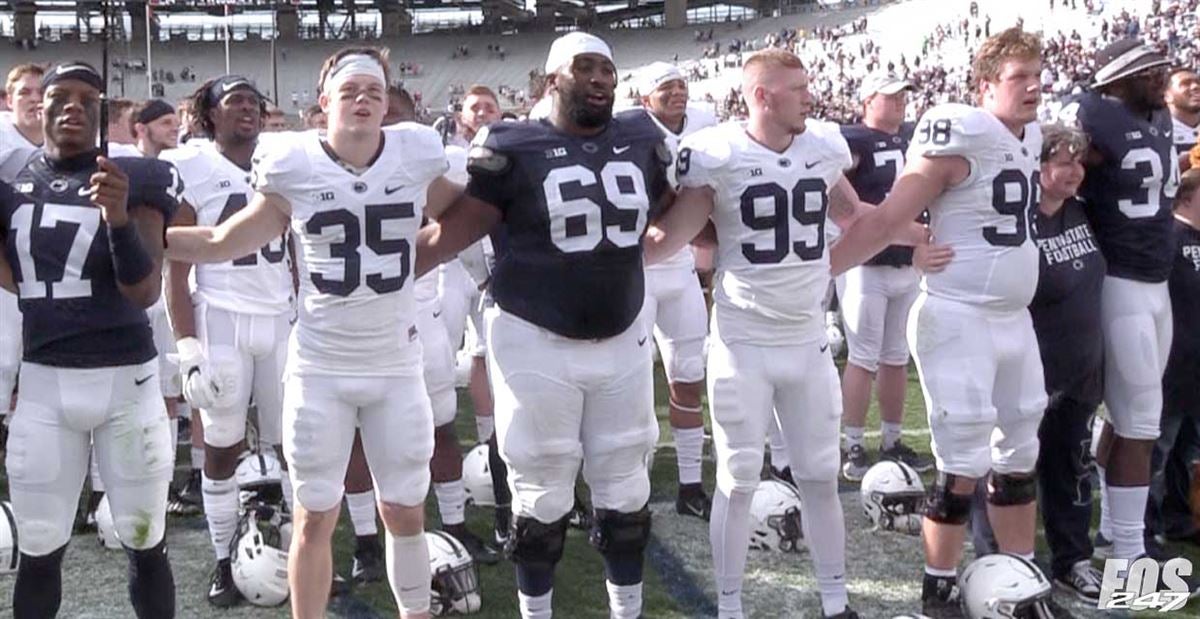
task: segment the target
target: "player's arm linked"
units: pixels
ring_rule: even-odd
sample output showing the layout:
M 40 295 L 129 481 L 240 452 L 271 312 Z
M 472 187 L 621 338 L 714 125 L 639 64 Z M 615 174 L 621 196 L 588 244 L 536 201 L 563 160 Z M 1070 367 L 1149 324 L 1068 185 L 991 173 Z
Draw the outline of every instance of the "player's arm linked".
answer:
M 460 252 L 486 235 L 501 221 L 501 211 L 495 206 L 472 196 L 462 190 L 436 220 L 436 223 L 425 226 L 418 232 L 415 265 L 415 277 L 420 277 L 440 264 L 454 257 Z
M 292 206 L 281 195 L 256 193 L 250 204 L 216 227 L 184 226 L 171 228 L 167 233 L 167 259 L 195 263 L 214 263 L 228 261 L 254 252 L 269 242 L 278 238 L 286 231 Z
M 683 185 L 679 190 L 674 199 L 659 218 L 648 227 L 644 241 L 644 258 L 647 265 L 656 263 L 673 255 L 698 236 L 704 229 L 714 209 L 715 191 L 709 186 L 688 187 Z
M 872 257 L 889 244 L 917 245 L 928 242 L 928 233 L 922 226 L 914 223 L 920 213 L 931 205 L 937 197 L 969 175 L 970 167 L 965 159 L 955 156 L 943 157 L 918 157 L 911 160 L 883 203 L 868 213 L 856 219 L 830 251 L 831 271 L 836 276 Z

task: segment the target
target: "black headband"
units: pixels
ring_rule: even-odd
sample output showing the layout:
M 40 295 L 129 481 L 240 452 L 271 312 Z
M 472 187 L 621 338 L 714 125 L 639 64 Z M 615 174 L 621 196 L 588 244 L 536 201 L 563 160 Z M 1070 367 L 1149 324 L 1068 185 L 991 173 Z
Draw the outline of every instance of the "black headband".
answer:
M 74 61 L 60 64 L 49 70 L 42 77 L 42 88 L 46 89 L 57 82 L 65 80 L 76 80 L 84 82 L 100 91 L 104 90 L 103 80 L 97 70 L 90 65 L 80 61 Z
M 216 107 L 220 100 L 230 93 L 236 90 L 243 89 L 251 91 L 260 99 L 264 98 L 252 82 L 248 79 L 244 77 L 235 75 L 226 75 L 214 81 L 206 93 L 206 101 L 210 107 Z
M 139 112 L 136 119 L 136 123 L 148 124 L 166 115 L 175 113 L 174 109 L 171 105 L 160 99 L 153 99 L 148 102 Z

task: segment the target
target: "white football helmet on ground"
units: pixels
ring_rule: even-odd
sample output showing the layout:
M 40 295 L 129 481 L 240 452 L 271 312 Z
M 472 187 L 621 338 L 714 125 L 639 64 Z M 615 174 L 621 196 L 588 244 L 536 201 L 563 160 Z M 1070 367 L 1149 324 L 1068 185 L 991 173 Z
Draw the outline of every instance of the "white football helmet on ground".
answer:
M 964 570 L 958 580 L 963 609 L 969 619 L 1054 619 L 1053 615 L 1047 603 L 1052 591 L 1050 582 L 1035 564 L 1018 556 L 1007 554 L 990 554 L 977 559 Z
M 880 529 L 916 535 L 921 533 L 921 511 L 925 496 L 925 490 L 918 473 L 910 466 L 901 462 L 884 460 L 877 463 L 870 468 L 863 477 L 860 488 L 862 506 L 868 518 Z
M 800 552 L 804 547 L 804 538 L 801 513 L 801 500 L 798 492 L 792 485 L 774 479 L 760 481 L 752 500 L 750 513 L 751 517 L 750 548 L 762 550 L 776 550 L 786 552 Z
M 284 473 L 280 464 L 274 453 L 264 451 L 257 453 L 252 453 L 244 457 L 239 463 L 235 472 L 235 478 L 238 486 L 240 503 L 244 507 L 251 502 L 261 502 L 279 504 L 283 501 L 282 490 L 282 477 Z
M 95 513 L 95 520 L 98 539 L 102 547 L 107 549 L 118 550 L 122 549 L 122 545 L 118 536 L 107 493 L 105 494 L 98 503 Z
M 462 473 L 462 479 L 469 501 L 477 506 L 495 506 L 494 491 L 488 457 L 490 447 L 486 444 L 479 444 L 470 450 L 464 457 Z
M 253 604 L 260 606 L 278 606 L 287 600 L 289 594 L 287 565 L 288 561 L 287 545 L 284 544 L 282 527 L 285 523 L 278 523 L 278 512 L 269 508 L 261 508 L 248 510 L 240 520 L 232 554 L 232 574 L 235 585 L 245 598 Z
M 15 518 L 9 501 L 5 501 L 0 504 L 0 575 L 14 573 L 17 569 L 20 555 L 18 545 L 18 537 Z
M 464 545 L 451 535 L 441 531 L 428 531 L 425 535 L 430 561 L 430 569 L 432 577 L 431 598 L 431 613 L 435 616 L 442 616 L 454 614 L 469 614 L 479 611 L 481 607 L 481 599 L 477 569 L 470 554 Z

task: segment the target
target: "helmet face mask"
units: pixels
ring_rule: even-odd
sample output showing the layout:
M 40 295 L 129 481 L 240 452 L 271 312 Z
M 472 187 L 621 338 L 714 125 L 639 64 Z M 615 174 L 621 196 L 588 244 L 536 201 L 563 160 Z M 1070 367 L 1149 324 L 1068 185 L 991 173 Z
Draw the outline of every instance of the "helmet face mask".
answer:
M 749 544 L 752 549 L 788 552 L 800 552 L 804 550 L 804 540 L 801 502 L 798 491 L 792 486 L 779 480 L 764 480 L 759 483 L 751 502 L 751 527 Z
M 767 524 L 778 533 L 780 549 L 786 552 L 799 552 L 803 547 L 803 533 L 801 513 L 797 507 L 789 507 L 782 516 L 772 516 L 768 518 Z
M 466 614 L 479 610 L 481 600 L 477 567 L 472 562 L 455 566 L 442 566 L 433 575 L 431 613 L 439 616 L 452 613 Z

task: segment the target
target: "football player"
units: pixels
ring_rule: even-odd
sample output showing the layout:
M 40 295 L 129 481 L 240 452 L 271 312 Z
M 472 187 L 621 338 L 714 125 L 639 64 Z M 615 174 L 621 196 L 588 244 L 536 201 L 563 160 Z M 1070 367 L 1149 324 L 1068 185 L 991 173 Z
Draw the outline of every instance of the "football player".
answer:
M 679 484 L 676 501 L 676 513 L 708 519 L 712 503 L 701 485 L 704 430 L 701 398 L 704 376 L 704 349 L 707 332 L 707 308 L 696 272 L 694 258 L 690 248 L 684 247 L 674 255 L 660 262 L 646 267 L 646 298 L 642 319 L 647 327 L 652 327 L 668 381 L 670 425 L 675 444 Z M 682 139 L 717 122 L 711 114 L 688 104 L 688 84 L 676 65 L 657 61 L 642 69 L 639 89 L 643 94 L 641 103 L 662 131 L 673 158 Z M 674 162 L 667 173 L 673 187 L 677 184 Z
M 249 205 L 216 227 L 181 227 L 168 232 L 169 258 L 194 262 L 223 262 L 258 251 L 290 227 L 296 241 L 300 291 L 298 319 L 291 334 L 284 387 L 283 444 L 294 488 L 296 530 L 288 556 L 292 615 L 303 619 L 324 616 L 332 573 L 332 535 L 338 518 L 344 478 L 356 428 L 361 425 L 363 447 L 371 471 L 386 532 L 387 576 L 402 617 L 428 617 L 430 602 L 429 558 L 423 531 L 423 503 L 428 490 L 434 437 L 431 408 L 422 376 L 412 281 L 416 232 L 427 207 L 434 215 L 461 191 L 442 177 L 447 165 L 437 133 L 411 123 L 383 130 L 388 70 L 385 54 L 374 48 L 350 46 L 327 58 L 319 74 L 319 101 L 329 118 L 328 133 L 302 132 L 273 145 L 254 165 L 256 193 Z
M 941 273 L 927 274 L 909 319 L 908 334 L 924 391 L 938 474 L 925 506 L 924 531 L 926 563 L 922 594 L 924 614 L 934 617 L 962 617 L 956 594 L 957 571 L 976 480 L 988 476 L 987 510 L 1001 550 L 1031 559 L 1034 553 L 1037 483 L 1038 429 L 1047 400 L 1037 342 L 1027 307 L 1037 286 L 1039 252 L 1030 234 L 1029 212 L 1037 206 L 1042 138 L 1037 122 L 1041 44 L 1037 37 L 1012 27 L 984 41 L 971 64 L 978 107 L 955 104 L 939 105 L 926 112 L 917 126 L 904 171 L 879 209 L 848 228 L 832 252 L 834 274 L 878 252 L 888 241 L 887 229 L 913 221 L 928 206 L 933 239 L 953 249 L 954 258 Z
M 42 120 L 41 116 L 43 67 L 32 64 L 22 64 L 12 68 L 6 77 L 5 91 L 11 112 L 0 119 L 0 181 L 9 182 L 19 173 L 43 142 Z M 21 322 L 17 296 L 0 288 L 0 414 L 8 414 L 16 383 L 21 356 Z
M 1167 282 L 1173 259 L 1171 204 L 1178 184 L 1179 167 L 1171 136 L 1172 122 L 1164 101 L 1168 60 L 1137 40 L 1123 39 L 1097 52 L 1093 88 L 1061 111 L 1064 120 L 1080 126 L 1091 138 L 1091 149 L 1085 161 L 1087 170 L 1080 194 L 1088 206 L 1085 210 L 1108 265 L 1101 306 L 1105 345 L 1104 399 L 1109 416 L 1097 450 L 1103 490 L 1109 507 L 1114 558 L 1132 559 L 1146 553 L 1144 529 L 1153 444 L 1159 435 L 1162 406 L 1162 377 L 1171 343 L 1173 326 Z
M 497 442 L 508 466 L 515 518 L 506 550 L 516 564 L 520 611 L 525 619 L 551 617 L 555 565 L 561 559 L 574 498 L 574 483 L 581 461 L 596 512 L 590 540 L 604 558 L 610 617 L 633 618 L 641 614 L 643 557 L 650 531 L 648 460 L 659 435 L 653 408 L 652 366 L 647 333 L 638 319 L 645 296 L 641 241 L 647 222 L 669 190 L 666 172 L 669 156 L 658 129 L 641 109 L 613 116 L 616 73 L 609 44 L 594 36 L 574 31 L 553 42 L 545 66 L 554 102 L 550 117 L 537 122 L 497 123 L 476 135 L 469 163 L 471 180 L 463 197 L 420 237 L 418 273 L 452 257 L 493 229 L 497 260 L 490 289 L 496 305 L 488 310 L 488 365 L 494 386 Z
M 94 445 L 101 476 L 107 487 L 115 528 L 129 558 L 130 599 L 138 618 L 174 616 L 174 584 L 164 538 L 166 499 L 173 463 L 169 422 L 158 385 L 154 343 L 145 311 L 160 295 L 163 228 L 177 207 L 179 180 L 170 164 L 147 159 L 109 159 L 97 153 L 102 84 L 100 74 L 85 62 L 59 64 L 43 76 L 43 128 L 47 143 L 10 185 L 0 184 L 0 228 L 5 238 L 4 260 L 0 262 L 0 279 L 19 294 L 23 315 L 24 351 L 17 408 L 10 427 L 6 465 L 22 553 L 13 594 L 13 615 L 19 619 L 55 616 L 62 596 L 61 566 L 89 459 L 89 442 Z
M 828 218 L 844 229 L 865 209 L 842 172 L 851 165 L 851 153 L 835 125 L 807 119 L 813 103 L 807 72 L 798 56 L 775 47 L 751 55 L 742 68 L 742 91 L 750 112 L 749 121 L 726 123 L 683 139 L 675 168 L 682 188 L 677 199 L 649 237 L 647 256 L 652 261 L 673 252 L 700 233 L 710 218 L 715 225 L 718 250 L 707 374 L 718 473 L 710 529 L 720 617 L 742 618 L 742 586 L 750 535 L 750 508 L 760 477 L 768 426 L 778 421 L 787 444 L 792 475 L 804 506 L 804 527 L 813 558 L 824 617 L 856 618 L 857 614 L 849 608 L 845 582 L 845 525 L 837 488 L 841 407 L 837 374 L 826 336 L 822 303 L 829 284 L 829 257 L 824 230 Z
M 846 461 L 842 466 L 843 476 L 852 481 L 860 481 L 870 465 L 864 441 L 866 415 L 871 399 L 872 383 L 876 381 L 881 420 L 880 458 L 904 462 L 919 472 L 928 471 L 933 465 L 929 459 L 918 454 L 900 440 L 908 375 L 908 346 L 904 332 L 909 310 L 918 293 L 919 274 L 912 266 L 912 247 L 892 246 L 838 278 L 838 297 L 846 329 L 848 356 L 842 380 Z M 865 77 L 859 95 L 864 111 L 862 124 L 842 127 L 842 133 L 852 153 L 852 165 L 845 175 L 862 200 L 870 204 L 879 204 L 888 193 L 901 170 L 914 127 L 904 121 L 910 83 L 886 72 L 878 72 Z
M 195 291 L 190 291 L 191 263 L 170 261 L 167 276 L 167 303 L 179 355 L 183 394 L 199 411 L 204 440 L 201 498 L 217 563 L 210 580 L 208 601 L 218 607 L 232 606 L 240 597 L 232 579 L 230 550 L 238 522 L 238 486 L 234 474 L 244 445 L 247 411 L 252 398 L 257 408 L 259 442 L 278 450 L 281 442 L 282 380 L 293 305 L 292 275 L 285 233 L 253 252 L 226 262 L 195 266 Z M 174 163 L 186 187 L 183 203 L 171 226 L 215 226 L 244 209 L 255 193 L 251 185 L 252 161 L 263 122 L 265 99 L 245 77 L 229 75 L 207 81 L 194 93 L 192 107 L 205 134 L 212 136 L 212 144 L 164 151 L 164 158 Z M 163 102 L 151 102 L 141 111 L 136 128 L 140 142 L 146 142 L 160 120 L 170 121 L 175 111 Z M 290 482 L 287 474 L 282 475 L 285 499 L 292 502 Z M 169 136 L 177 134 L 169 121 L 159 128 Z M 279 459 L 286 472 L 286 459 Z
M 496 496 L 494 515 L 494 533 L 497 543 L 503 543 L 511 522 L 511 495 L 506 482 L 507 472 L 494 438 L 493 402 L 486 366 L 486 341 L 483 315 L 484 291 L 489 274 L 485 249 L 490 253 L 490 243 L 484 238 L 461 252 L 460 259 L 450 261 L 438 268 L 441 321 L 446 329 L 451 347 L 455 349 L 464 342 L 464 332 L 470 322 L 471 336 L 468 340 L 470 359 L 468 390 L 474 408 L 478 442 L 489 444 L 489 467 Z M 446 146 L 446 155 L 451 167 L 446 178 L 464 185 L 468 182 L 466 146 L 479 130 L 500 120 L 499 102 L 494 92 L 486 86 L 475 85 L 467 89 L 456 125 L 457 131 Z M 482 552 L 478 558 L 484 563 L 494 563 L 492 549 L 471 540 L 461 539 L 469 550 Z M 455 495 L 462 496 L 457 489 L 462 484 L 461 457 L 458 462 L 453 464 Z M 459 531 L 471 537 L 475 537 L 463 527 Z M 460 533 L 448 530 L 457 537 Z
M 1188 68 L 1176 68 L 1170 73 L 1166 95 L 1166 102 L 1172 118 L 1172 135 L 1181 171 L 1185 171 L 1191 167 L 1188 155 L 1189 151 L 1196 146 L 1200 130 L 1200 77 L 1195 70 Z
M 164 151 L 177 148 L 180 130 L 180 119 L 172 106 L 161 99 L 153 99 L 135 107 L 133 114 L 133 130 L 136 146 L 143 155 L 152 158 L 157 157 Z

